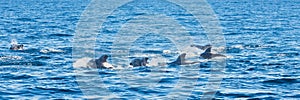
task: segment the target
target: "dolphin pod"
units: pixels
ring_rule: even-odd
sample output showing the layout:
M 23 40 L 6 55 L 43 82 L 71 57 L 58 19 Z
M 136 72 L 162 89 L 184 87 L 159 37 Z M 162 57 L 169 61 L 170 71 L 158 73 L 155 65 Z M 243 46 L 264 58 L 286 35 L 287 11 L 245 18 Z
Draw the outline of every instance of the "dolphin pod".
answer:
M 88 62 L 90 66 L 92 66 L 94 68 L 106 68 L 110 69 L 115 67 L 113 65 L 108 63 L 107 61 L 108 57 L 108 55 L 103 55 L 97 59 L 91 60 Z M 205 46 L 197 45 L 191 45 L 191 47 L 195 47 L 202 50 L 206 50 L 204 52 L 200 54 L 200 58 L 209 59 L 211 59 L 217 57 L 226 57 L 226 56 L 221 54 L 217 54 L 211 53 L 212 45 L 203 45 Z M 183 65 L 192 64 L 201 63 L 199 62 L 187 62 L 185 58 L 186 57 L 186 53 L 183 53 L 179 55 L 175 61 L 168 63 L 165 64 L 170 65 Z M 129 64 L 130 65 L 134 67 L 145 66 L 147 66 L 149 58 L 148 57 L 145 57 L 141 58 L 136 58 L 132 60 Z M 10 48 L 10 50 L 23 50 L 24 45 L 20 44 L 12 44 Z
M 203 45 L 205 46 L 197 45 L 191 45 L 191 47 L 195 47 L 202 50 L 206 50 L 204 52 L 200 54 L 200 58 L 209 59 L 211 59 L 217 57 L 226 57 L 225 55 L 219 54 L 215 54 L 211 52 L 212 46 L 213 45 Z M 186 53 L 183 53 L 179 55 L 175 61 L 168 63 L 165 64 L 169 65 L 184 65 L 191 64 L 202 63 L 200 62 L 187 62 L 186 59 Z M 115 66 L 113 66 L 107 62 L 108 55 L 102 55 L 101 57 L 95 60 L 97 68 L 112 68 Z M 142 58 L 136 58 L 132 60 L 132 61 L 128 64 L 134 67 L 147 66 L 149 58 L 148 57 L 144 57 Z

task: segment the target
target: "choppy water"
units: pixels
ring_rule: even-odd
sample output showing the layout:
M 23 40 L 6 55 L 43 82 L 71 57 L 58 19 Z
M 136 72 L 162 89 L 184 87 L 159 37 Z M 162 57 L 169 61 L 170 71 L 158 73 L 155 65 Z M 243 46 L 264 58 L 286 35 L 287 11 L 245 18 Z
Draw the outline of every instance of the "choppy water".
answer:
M 90 1 L 71 0 L 73 1 L 57 0 L 46 1 L 30 0 L 2 0 L 0 3 L 0 73 L 0 99 L 30 99 L 34 98 L 43 99 L 55 98 L 76 99 L 92 98 L 103 99 L 111 98 L 116 99 L 165 99 L 179 97 L 185 97 L 189 99 L 200 99 L 206 91 L 206 83 L 213 77 L 210 73 L 214 61 L 209 61 L 199 64 L 184 66 L 164 66 L 132 68 L 122 68 L 113 70 L 103 69 L 82 69 L 78 72 L 73 70 L 72 43 L 78 21 L 79 21 L 81 14 L 88 5 Z M 300 60 L 299 56 L 300 46 L 299 42 L 300 34 L 300 1 L 296 0 L 283 0 L 279 1 L 263 0 L 256 0 L 252 1 L 246 0 L 216 0 L 208 2 L 218 16 L 222 25 L 225 39 L 227 56 L 225 69 L 222 73 L 222 80 L 219 88 L 215 88 L 215 99 L 300 99 Z M 109 59 L 111 63 L 123 66 L 127 64 L 128 60 L 136 56 L 153 56 L 162 55 L 168 61 L 175 60 L 178 54 L 171 40 L 161 36 L 152 34 L 156 32 L 149 32 L 149 34 L 134 41 L 126 60 L 115 60 Z M 112 41 L 109 39 L 104 39 L 97 35 L 96 58 L 99 54 L 108 53 L 111 49 Z M 12 40 L 16 40 L 20 43 L 25 45 L 25 51 L 13 51 L 9 50 L 10 44 Z M 119 23 L 112 20 L 103 25 L 112 29 L 102 31 L 108 34 L 114 32 L 114 23 Z M 208 44 L 206 38 L 199 35 L 193 37 L 203 38 L 202 44 Z M 90 87 L 97 91 L 88 92 L 84 88 Z M 96 79 L 92 78 L 95 71 L 99 74 Z M 178 15 L 188 19 L 190 15 Z M 170 50 L 172 53 L 166 53 L 162 50 Z M 154 3 L 158 5 L 165 5 L 165 3 Z M 153 10 L 161 10 L 156 8 L 154 5 Z M 194 60 L 200 59 L 196 57 L 191 59 Z M 144 3 L 148 0 L 140 0 Z M 100 93 L 98 94 L 88 94 L 90 93 Z M 124 20 L 128 19 L 124 16 Z M 194 23 L 186 25 L 193 25 Z

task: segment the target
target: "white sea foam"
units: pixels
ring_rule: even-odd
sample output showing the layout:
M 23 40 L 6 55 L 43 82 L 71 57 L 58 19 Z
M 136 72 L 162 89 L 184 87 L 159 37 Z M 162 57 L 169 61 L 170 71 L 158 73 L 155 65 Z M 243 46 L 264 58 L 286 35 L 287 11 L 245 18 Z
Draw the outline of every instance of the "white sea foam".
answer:
M 51 48 L 46 48 L 39 51 L 42 53 L 60 53 L 65 52 L 63 50 Z

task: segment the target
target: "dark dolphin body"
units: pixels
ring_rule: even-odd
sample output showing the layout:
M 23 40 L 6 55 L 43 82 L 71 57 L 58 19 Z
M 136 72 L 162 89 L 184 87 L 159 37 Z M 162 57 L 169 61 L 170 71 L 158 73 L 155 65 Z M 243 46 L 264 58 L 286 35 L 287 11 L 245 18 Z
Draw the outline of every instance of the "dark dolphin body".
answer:
M 95 60 L 96 67 L 99 68 L 114 68 L 111 66 L 106 66 L 103 64 L 108 62 L 107 61 L 108 55 L 102 55 L 102 56 Z
M 180 54 L 176 60 L 176 61 L 169 63 L 166 64 L 173 65 L 182 65 L 191 64 L 200 63 L 198 62 L 186 62 L 185 58 L 186 54 L 187 53 L 182 53 L 184 54 Z
M 145 66 L 149 63 L 147 62 L 149 58 L 145 57 L 143 58 L 137 58 L 130 62 L 130 66 L 131 65 L 134 67 Z
M 10 50 L 23 50 L 24 45 L 20 44 L 13 44 L 12 46 L 11 44 Z
M 211 53 L 211 47 L 210 47 L 206 49 L 205 52 L 200 55 L 202 58 L 207 59 L 211 59 L 215 57 L 227 57 L 225 55 L 219 54 L 215 54 Z

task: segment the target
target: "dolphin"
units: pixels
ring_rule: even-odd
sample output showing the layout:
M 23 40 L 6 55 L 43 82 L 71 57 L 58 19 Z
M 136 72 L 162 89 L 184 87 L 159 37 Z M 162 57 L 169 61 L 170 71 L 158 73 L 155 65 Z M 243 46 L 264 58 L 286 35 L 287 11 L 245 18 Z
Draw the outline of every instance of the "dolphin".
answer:
M 110 69 L 115 67 L 107 62 L 108 55 L 103 55 L 97 59 L 94 60 L 95 63 L 97 68 L 107 68 Z
M 190 64 L 201 63 L 199 62 L 187 62 L 185 58 L 186 54 L 187 53 L 184 53 L 180 54 L 176 60 L 170 63 L 166 63 L 169 65 L 183 65 Z
M 204 53 L 200 54 L 200 58 L 201 57 L 205 59 L 211 59 L 215 57 L 227 57 L 225 55 L 219 54 L 215 54 L 211 53 L 211 48 L 213 47 L 208 47 L 205 51 Z
M 24 50 L 24 47 L 23 49 L 24 45 L 22 44 L 12 44 L 10 48 L 10 50 Z
M 150 58 L 146 57 L 142 57 L 144 58 L 139 58 L 133 59 L 130 63 L 130 65 L 134 66 L 132 67 L 146 66 L 147 66 L 148 63 L 149 65 L 148 59 Z

